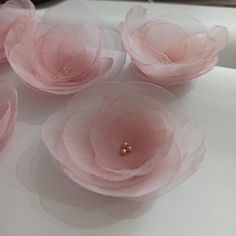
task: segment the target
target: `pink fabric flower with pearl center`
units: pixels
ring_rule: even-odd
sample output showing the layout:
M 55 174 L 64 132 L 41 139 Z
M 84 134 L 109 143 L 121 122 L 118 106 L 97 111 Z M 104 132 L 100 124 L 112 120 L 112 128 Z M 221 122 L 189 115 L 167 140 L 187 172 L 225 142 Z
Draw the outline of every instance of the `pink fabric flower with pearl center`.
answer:
M 31 1 L 27 0 L 10 0 L 5 3 L 6 4 L 0 5 L 0 63 L 2 63 L 6 61 L 5 49 L 4 46 L 6 38 L 9 32 L 9 30 L 14 29 L 16 25 L 20 24 L 24 24 L 24 27 L 27 27 L 28 24 L 34 16 L 35 14 L 35 10 L 34 6 Z M 18 36 L 15 40 L 19 40 L 17 39 L 22 36 L 20 32 Z
M 137 82 L 120 83 L 116 82 L 105 82 L 82 90 L 71 100 L 66 108 L 52 115 L 45 123 L 42 130 L 42 138 L 53 157 L 60 165 L 61 170 L 72 180 L 76 183 L 87 189 L 104 195 L 138 200 L 142 200 L 152 197 L 159 197 L 182 182 L 188 177 L 193 174 L 199 165 L 205 153 L 204 139 L 201 133 L 188 118 L 176 114 L 169 109 L 173 98 L 170 94 L 158 87 L 149 83 Z
M 218 56 L 218 52 L 224 48 L 227 41 L 228 35 L 226 28 L 221 26 L 215 26 L 208 29 L 200 22 L 195 18 L 186 15 L 178 16 L 172 16 L 148 17 L 146 9 L 141 6 L 134 6 L 128 13 L 124 22 L 120 23 L 120 30 L 125 48 L 131 58 L 131 68 L 138 78 L 164 86 L 172 86 L 182 84 L 203 74 L 213 69 L 217 62 Z
M 71 94 L 76 92 L 91 82 L 98 82 L 101 80 L 113 79 L 121 70 L 125 62 L 126 54 L 123 47 L 121 38 L 118 33 L 105 27 L 101 19 L 93 13 L 90 12 L 83 4 L 78 1 L 66 1 L 50 9 L 44 14 L 40 20 L 35 20 L 25 33 L 21 41 L 14 44 L 16 30 L 9 33 L 7 40 L 7 44 L 13 45 L 7 53 L 9 62 L 24 84 L 33 89 L 39 91 L 52 94 L 61 95 Z
M 0 82 L 0 149 L 2 149 L 6 144 L 10 138 L 12 134 L 14 128 L 16 116 L 17 114 L 17 93 L 15 89 L 6 83 L 4 82 Z

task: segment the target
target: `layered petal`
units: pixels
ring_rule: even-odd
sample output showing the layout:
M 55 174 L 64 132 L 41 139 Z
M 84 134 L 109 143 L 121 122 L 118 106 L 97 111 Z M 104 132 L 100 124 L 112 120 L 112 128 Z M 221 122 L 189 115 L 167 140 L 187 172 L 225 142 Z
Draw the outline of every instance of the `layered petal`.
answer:
M 185 64 L 165 65 L 161 65 L 159 66 L 143 64 L 143 63 L 135 61 L 136 62 L 131 65 L 131 69 L 137 77 L 143 80 L 149 81 L 164 86 L 174 86 L 178 84 L 179 85 L 188 82 L 188 81 L 206 73 L 209 69 L 213 69 L 218 60 L 218 58 L 217 57 L 213 57 L 206 61 L 202 62 L 203 61 L 198 61 L 194 63 Z
M 4 48 L 7 35 L 8 35 L 9 31 L 18 31 L 18 32 L 17 36 L 15 33 L 15 36 L 14 41 L 19 41 L 22 36 L 22 30 L 20 33 L 18 30 L 18 26 L 24 24 L 24 27 L 27 27 L 29 21 L 33 18 L 35 14 L 35 10 L 34 6 L 30 0 L 20 0 L 18 1 L 14 0 L 10 0 L 3 4 L 0 8 L 0 62 L 2 62 L 6 61 L 5 48 Z M 7 46 L 8 50 L 12 45 L 8 44 Z
M 6 144 L 10 138 L 14 128 L 16 116 L 17 114 L 17 93 L 15 89 L 8 84 L 4 82 L 1 82 L 0 85 L 0 149 L 2 149 Z

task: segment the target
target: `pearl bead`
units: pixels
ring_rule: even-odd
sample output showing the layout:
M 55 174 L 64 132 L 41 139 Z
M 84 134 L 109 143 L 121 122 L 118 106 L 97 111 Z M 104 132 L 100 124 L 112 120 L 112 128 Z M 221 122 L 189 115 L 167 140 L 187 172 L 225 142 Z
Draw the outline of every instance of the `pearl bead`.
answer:
M 128 142 L 124 142 L 122 146 L 123 148 L 127 148 L 129 146 Z
M 125 149 L 121 149 L 120 152 L 120 154 L 124 156 L 125 155 L 127 155 L 127 150 Z
M 129 146 L 126 148 L 127 152 L 132 152 L 132 146 Z
M 128 142 L 125 142 L 121 145 L 120 150 L 120 155 L 125 156 L 131 152 L 132 152 L 133 149 L 131 145 L 130 146 Z
M 64 75 L 68 75 L 71 71 L 71 69 L 70 68 L 64 67 L 62 70 L 62 72 Z

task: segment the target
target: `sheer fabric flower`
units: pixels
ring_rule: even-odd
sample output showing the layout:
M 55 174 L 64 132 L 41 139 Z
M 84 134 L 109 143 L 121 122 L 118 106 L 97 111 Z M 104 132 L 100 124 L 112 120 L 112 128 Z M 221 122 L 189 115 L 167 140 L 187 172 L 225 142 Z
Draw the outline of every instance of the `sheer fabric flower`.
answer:
M 61 169 L 71 180 L 89 190 L 104 195 L 135 200 L 143 200 L 153 197 L 159 197 L 181 183 L 196 171 L 205 153 L 204 139 L 201 133 L 195 126 L 190 119 L 176 114 L 169 109 L 173 98 L 170 94 L 158 87 L 149 83 L 137 82 L 120 83 L 116 82 L 104 82 L 82 90 L 71 100 L 66 108 L 52 115 L 45 123 L 42 130 L 42 137 L 54 160 L 58 162 Z
M 125 62 L 126 54 L 123 48 L 122 41 L 118 33 L 105 27 L 101 19 L 93 13 L 88 10 L 83 4 L 78 1 L 66 1 L 61 4 L 49 9 L 40 20 L 35 20 L 25 33 L 23 39 L 17 43 L 14 42 L 14 38 L 15 31 L 11 32 L 7 38 L 7 43 L 14 46 L 9 47 L 8 53 L 8 59 L 12 67 L 19 76 L 24 84 L 38 91 L 52 94 L 63 95 L 75 93 L 89 83 L 103 80 L 114 79 L 116 75 L 120 72 Z
M 218 25 L 211 28 L 207 28 L 199 21 L 195 18 L 186 15 L 178 16 L 171 16 L 149 17 L 146 9 L 141 6 L 134 6 L 128 13 L 124 22 L 120 23 L 120 30 L 125 48 L 131 58 L 131 70 L 140 78 L 164 86 L 174 86 L 184 83 L 205 73 L 214 68 L 218 59 L 218 54 L 225 46 L 228 36 L 226 28 Z

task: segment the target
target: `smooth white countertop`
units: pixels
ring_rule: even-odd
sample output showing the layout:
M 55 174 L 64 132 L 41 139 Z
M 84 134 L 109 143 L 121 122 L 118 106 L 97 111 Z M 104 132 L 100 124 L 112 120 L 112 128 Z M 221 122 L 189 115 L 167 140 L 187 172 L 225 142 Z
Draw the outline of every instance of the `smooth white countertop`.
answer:
M 176 189 L 158 200 L 141 205 L 134 203 L 102 197 L 82 189 L 70 181 L 53 166 L 48 157 L 48 152 L 40 143 L 40 129 L 43 122 L 49 115 L 62 107 L 67 102 L 68 98 L 62 97 L 46 97 L 29 90 L 19 83 L 14 73 L 6 66 L 0 66 L 0 80 L 10 80 L 19 90 L 19 114 L 14 133 L 12 138 L 6 147 L 0 154 L 0 236 L 124 236 L 236 236 L 236 230 L 236 108 L 236 70 L 227 68 L 217 67 L 197 81 L 195 88 L 187 93 L 182 99 L 185 106 L 184 110 L 192 117 L 205 134 L 207 141 L 207 154 L 197 173 Z M 192 14 L 195 8 L 197 16 L 207 19 L 206 22 L 214 24 L 223 24 L 223 20 L 233 23 L 233 17 L 227 20 L 222 16 L 227 13 L 232 13 L 235 9 L 218 8 L 214 11 L 207 7 L 188 7 L 183 5 L 159 4 L 147 6 L 163 13 L 171 11 L 182 12 Z M 109 3 L 95 1 L 88 4 L 109 19 L 112 25 L 122 18 L 133 3 Z M 119 77 L 124 76 L 124 71 Z M 116 15 L 114 12 L 121 13 Z

